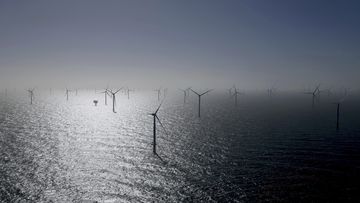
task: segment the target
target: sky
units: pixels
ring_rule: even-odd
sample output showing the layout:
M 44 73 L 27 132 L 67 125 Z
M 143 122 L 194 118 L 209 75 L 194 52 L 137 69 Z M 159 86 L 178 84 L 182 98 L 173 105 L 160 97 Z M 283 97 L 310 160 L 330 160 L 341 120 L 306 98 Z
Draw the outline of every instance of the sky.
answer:
M 66 86 L 95 85 L 103 86 L 107 84 L 120 85 L 150 84 L 157 85 L 199 86 L 215 88 L 236 85 L 242 88 L 266 88 L 274 84 L 281 88 L 304 88 L 320 83 L 329 86 L 359 87 L 360 81 L 360 2 L 349 0 L 344 1 L 320 0 L 142 0 L 0 0 L 0 85 L 6 86 L 23 85 L 62 85 Z

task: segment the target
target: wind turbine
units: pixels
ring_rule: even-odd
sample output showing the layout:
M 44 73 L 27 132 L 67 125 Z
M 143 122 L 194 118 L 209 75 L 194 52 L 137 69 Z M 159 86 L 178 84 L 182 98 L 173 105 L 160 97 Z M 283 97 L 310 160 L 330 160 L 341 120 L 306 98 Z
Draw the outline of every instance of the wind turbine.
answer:
M 161 89 L 161 87 L 158 89 L 153 90 L 156 91 L 158 94 L 158 101 L 160 101 Z
M 105 105 L 107 105 L 107 95 L 112 96 L 110 95 L 109 94 L 109 90 L 107 89 L 104 90 L 106 91 L 100 92 L 104 94 L 105 100 L 104 99 Z
M 180 89 L 180 88 L 178 89 L 184 93 L 184 100 L 183 100 L 185 105 L 186 101 L 186 97 L 188 96 L 188 93 L 191 88 L 190 86 L 189 88 L 185 89 Z
M 66 92 L 67 102 L 69 98 L 69 92 L 73 91 L 66 88 Z
M 114 92 L 111 90 L 107 90 L 110 91 L 110 92 L 112 96 L 113 104 L 113 112 L 116 113 L 115 109 L 116 99 L 116 95 L 119 91 L 123 89 L 124 88 L 122 88 L 118 89 L 118 90 Z
M 243 94 L 239 92 L 235 86 L 234 89 L 234 93 L 235 94 L 231 95 L 235 97 L 235 106 L 237 106 L 238 100 L 238 95 L 239 95 Z
M 129 90 L 131 89 L 127 88 L 126 93 L 129 100 L 130 98 L 130 91 L 135 91 L 133 90 Z
M 164 130 L 166 134 L 166 132 L 165 127 L 164 127 L 159 118 L 157 115 L 157 113 L 159 110 L 162 104 L 162 101 L 161 103 L 154 113 L 148 115 L 154 116 L 153 117 L 153 152 L 156 156 L 157 155 L 156 148 L 156 120 L 158 120 L 158 121 Z
M 198 116 L 200 119 L 201 104 L 201 96 L 205 95 L 206 94 L 211 91 L 213 90 L 211 89 L 212 90 L 207 90 L 207 91 L 201 94 L 200 94 L 196 92 L 192 89 L 189 89 L 198 96 Z
M 305 92 L 305 94 L 309 94 L 312 95 L 312 107 L 313 107 L 315 102 L 315 98 L 319 95 L 320 91 L 319 89 L 320 85 L 320 84 L 313 90 L 315 91 Z
M 29 94 L 30 98 L 30 103 L 32 106 L 33 102 L 34 92 L 35 88 L 31 89 L 29 89 L 27 90 Z
M 276 85 L 276 81 L 271 87 L 267 89 L 268 94 L 271 99 L 273 95 L 273 94 L 276 90 L 275 85 Z
M 339 100 L 340 101 L 333 103 L 337 105 L 337 114 L 336 125 L 336 129 L 339 130 L 339 126 L 340 112 L 340 105 L 345 99 L 345 97 L 343 97 L 343 98 Z

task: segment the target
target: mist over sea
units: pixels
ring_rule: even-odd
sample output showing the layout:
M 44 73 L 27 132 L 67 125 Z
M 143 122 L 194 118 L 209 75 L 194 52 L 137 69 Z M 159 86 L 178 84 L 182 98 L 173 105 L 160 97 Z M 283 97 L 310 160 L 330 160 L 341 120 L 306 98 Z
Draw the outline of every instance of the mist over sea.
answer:
M 158 157 L 152 153 L 153 119 L 149 114 L 154 112 L 160 103 L 154 91 L 136 91 L 131 93 L 130 99 L 121 91 L 117 96 L 116 113 L 112 113 L 112 100 L 108 96 L 108 105 L 104 106 L 104 95 L 92 90 L 79 90 L 78 95 L 72 92 L 67 102 L 64 90 L 53 91 L 51 95 L 45 91 L 35 92 L 34 104 L 30 105 L 27 92 L 19 90 L 0 95 L 0 202 L 180 202 L 360 202 L 360 97 L 350 96 L 341 104 L 340 129 L 336 131 L 336 113 L 335 96 L 321 95 L 312 108 L 311 96 L 298 93 L 274 95 L 271 99 L 264 93 L 260 94 L 250 93 L 239 96 L 237 108 L 227 92 L 215 91 L 202 97 L 201 118 L 197 118 L 197 98 L 192 92 L 184 105 L 182 92 L 175 90 L 170 91 L 158 113 L 165 130 L 158 124 Z M 95 98 L 99 101 L 97 107 L 92 103 Z

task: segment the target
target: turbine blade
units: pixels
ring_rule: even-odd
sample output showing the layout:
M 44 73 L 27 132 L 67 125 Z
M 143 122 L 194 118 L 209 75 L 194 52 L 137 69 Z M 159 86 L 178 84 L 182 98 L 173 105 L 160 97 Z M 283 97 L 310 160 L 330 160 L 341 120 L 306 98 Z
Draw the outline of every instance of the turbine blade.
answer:
M 313 93 L 315 94 L 319 89 L 320 85 L 320 83 L 316 88 Z
M 156 118 L 160 124 L 164 131 L 167 136 L 168 136 L 168 134 L 165 128 L 161 122 L 157 115 L 155 115 Z
M 214 89 L 211 89 L 201 94 L 200 96 L 204 95 L 213 90 Z
M 200 94 L 196 92 L 192 89 L 190 88 L 191 91 L 197 95 L 200 96 Z
M 164 98 L 155 112 L 154 114 L 156 115 L 160 108 L 164 100 Z
M 118 92 L 123 89 L 123 87 L 119 89 L 113 94 L 119 93 Z

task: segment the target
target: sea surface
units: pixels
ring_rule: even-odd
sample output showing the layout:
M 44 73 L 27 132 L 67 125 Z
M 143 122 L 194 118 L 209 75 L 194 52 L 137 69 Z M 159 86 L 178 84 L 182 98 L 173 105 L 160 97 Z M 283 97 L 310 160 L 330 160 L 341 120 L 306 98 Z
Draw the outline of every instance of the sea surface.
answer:
M 122 91 L 117 95 L 116 108 L 117 113 L 112 113 L 112 100 L 108 97 L 108 105 L 104 105 L 104 95 L 93 90 L 79 90 L 78 95 L 72 92 L 67 102 L 64 91 L 45 92 L 35 91 L 34 102 L 31 106 L 27 91 L 18 91 L 0 95 L 0 202 L 266 202 L 360 202 L 360 99 L 356 96 L 349 96 L 340 106 L 340 129 L 336 131 L 336 113 L 335 96 L 322 95 L 312 107 L 311 96 L 297 93 L 276 94 L 271 98 L 264 94 L 250 93 L 239 96 L 237 107 L 233 99 L 226 92 L 214 91 L 202 97 L 201 118 L 197 117 L 197 96 L 191 93 L 184 105 L 182 92 L 171 91 L 158 112 L 158 116 L 164 128 L 157 122 L 157 156 L 152 153 L 153 133 L 153 117 L 148 115 L 154 112 L 159 104 L 156 91 L 147 92 L 137 91 L 131 93 L 129 100 Z M 95 98 L 99 101 L 97 107 L 92 103 Z

